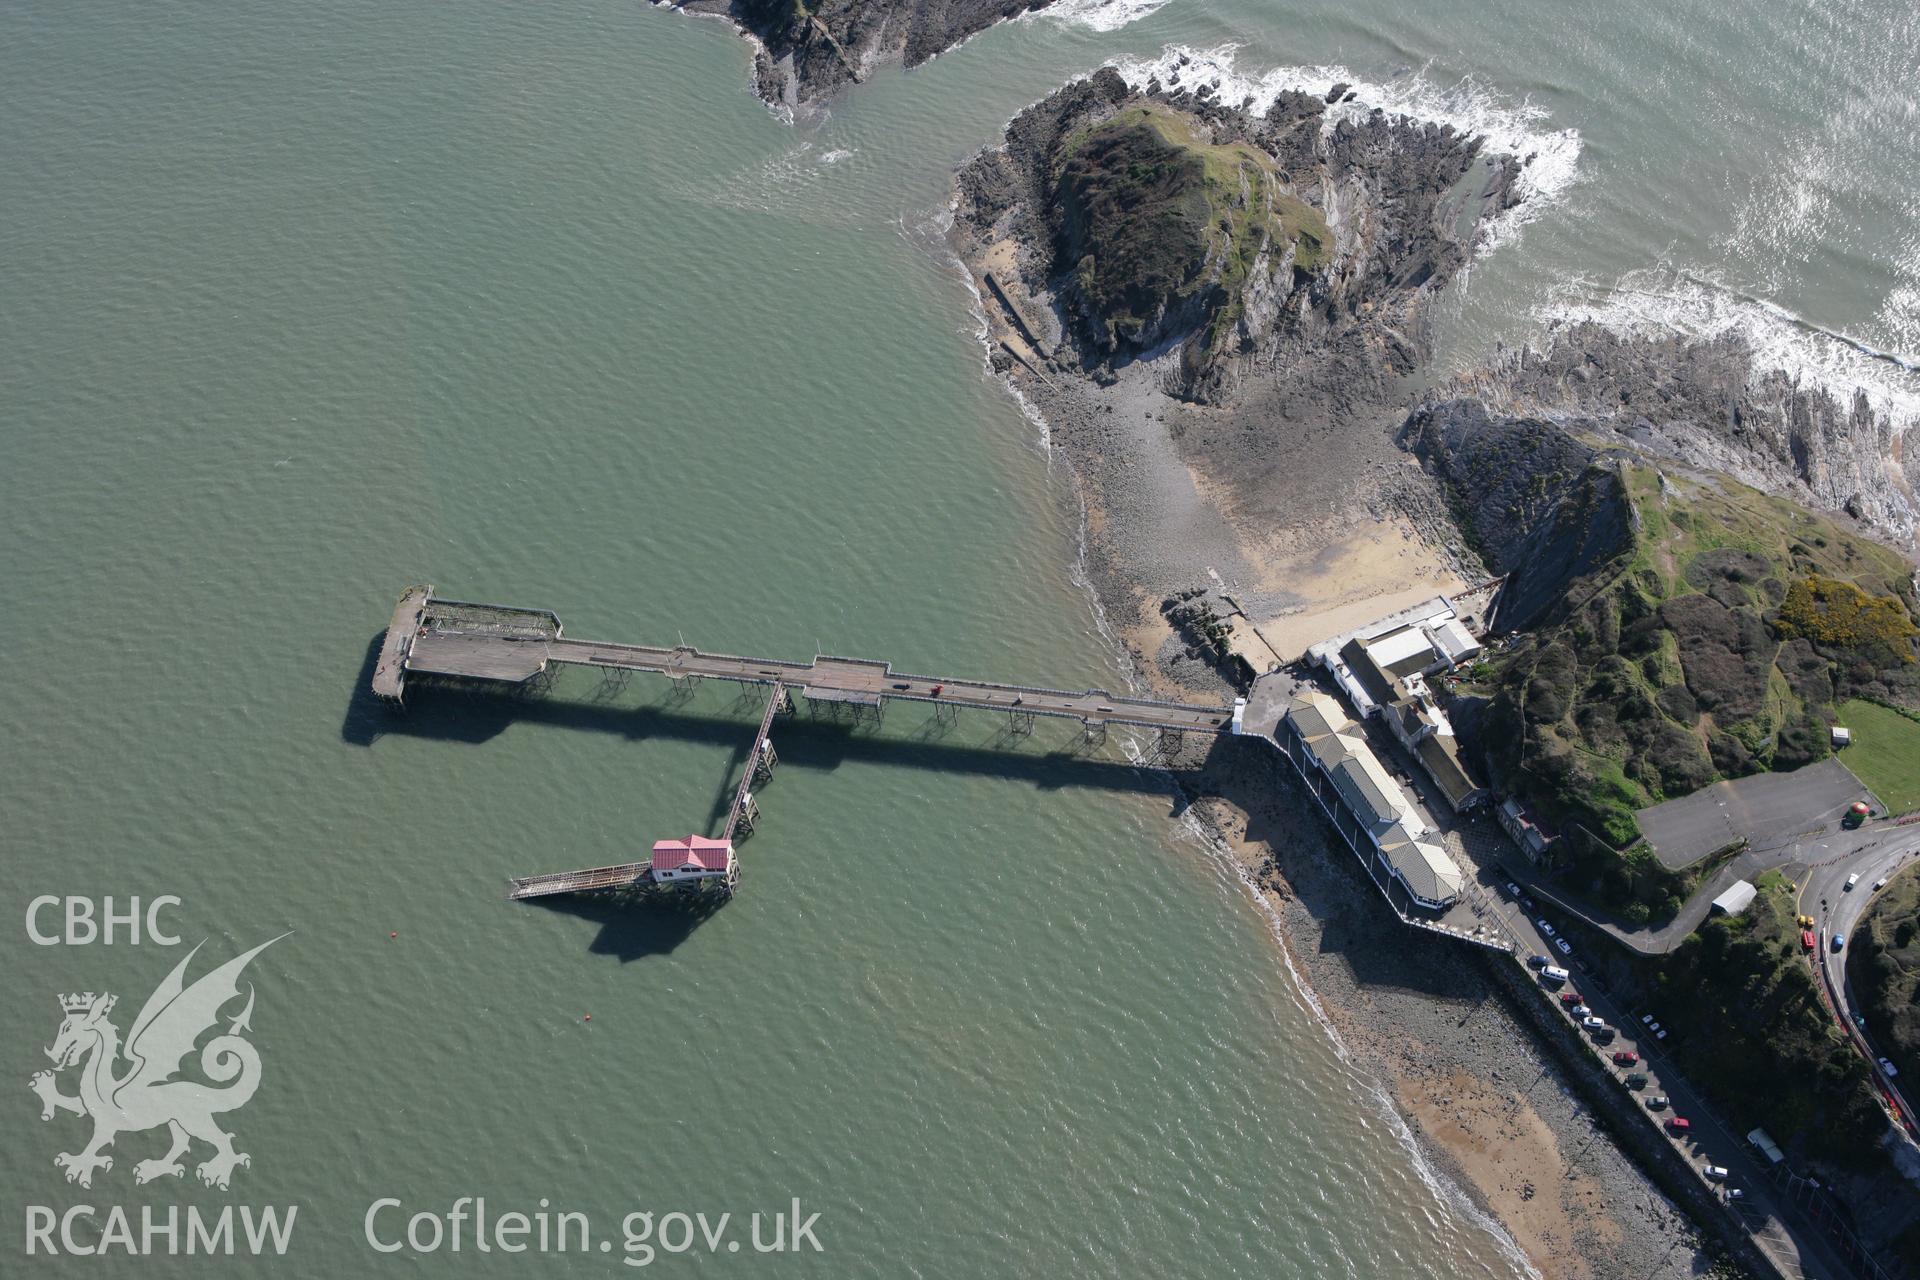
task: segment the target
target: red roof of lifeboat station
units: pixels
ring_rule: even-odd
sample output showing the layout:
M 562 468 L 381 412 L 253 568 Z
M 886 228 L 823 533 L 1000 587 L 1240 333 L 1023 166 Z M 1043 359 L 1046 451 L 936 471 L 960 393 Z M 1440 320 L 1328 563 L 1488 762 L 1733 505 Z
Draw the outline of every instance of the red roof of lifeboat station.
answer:
M 725 871 L 733 847 L 730 841 L 691 835 L 683 840 L 671 839 L 657 841 L 653 847 L 651 865 L 655 870 L 674 870 L 690 865 L 711 871 Z

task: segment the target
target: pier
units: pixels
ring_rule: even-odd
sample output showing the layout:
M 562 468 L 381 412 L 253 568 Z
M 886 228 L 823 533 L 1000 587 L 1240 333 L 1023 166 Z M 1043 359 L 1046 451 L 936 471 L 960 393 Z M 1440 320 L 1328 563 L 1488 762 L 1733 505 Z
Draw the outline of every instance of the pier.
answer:
M 1013 734 L 1029 733 L 1037 716 L 1078 720 L 1090 742 L 1103 740 L 1110 725 L 1130 726 L 1167 734 L 1225 735 L 1234 732 L 1235 708 L 1116 696 L 1102 689 L 1076 691 L 967 679 L 898 673 L 885 661 L 818 655 L 809 663 L 705 653 L 687 644 L 669 648 L 572 639 L 551 611 L 439 599 L 429 585 L 409 588 L 399 601 L 375 662 L 371 691 L 392 704 L 403 705 L 408 680 L 415 677 L 527 687 L 548 677 L 558 665 L 597 669 L 619 680 L 636 671 L 662 675 L 690 692 L 695 680 L 718 680 L 768 688 L 769 697 L 720 837 L 729 848 L 752 833 L 760 817 L 754 790 L 766 784 L 778 760 L 770 736 L 777 716 L 795 709 L 794 694 L 839 717 L 880 720 L 889 701 L 930 703 L 942 717 L 970 709 L 1004 715 Z M 655 862 L 633 862 L 514 879 L 508 896 L 515 899 L 643 887 L 659 880 Z M 730 892 L 738 877 L 728 874 L 723 885 Z
M 1005 713 L 1017 725 L 1036 715 L 1078 719 L 1094 734 L 1110 725 L 1211 734 L 1230 734 L 1233 708 L 1120 697 L 1103 690 L 1066 691 L 1025 685 L 897 673 L 887 662 L 821 655 L 806 663 L 705 653 L 689 645 L 668 648 L 570 639 L 552 612 L 436 599 L 430 587 L 410 588 L 396 610 L 376 667 L 372 690 L 383 698 L 401 702 L 408 677 L 426 675 L 518 685 L 526 684 L 559 665 L 661 674 L 672 680 L 709 679 L 765 686 L 781 685 L 815 702 L 877 709 L 894 700 Z

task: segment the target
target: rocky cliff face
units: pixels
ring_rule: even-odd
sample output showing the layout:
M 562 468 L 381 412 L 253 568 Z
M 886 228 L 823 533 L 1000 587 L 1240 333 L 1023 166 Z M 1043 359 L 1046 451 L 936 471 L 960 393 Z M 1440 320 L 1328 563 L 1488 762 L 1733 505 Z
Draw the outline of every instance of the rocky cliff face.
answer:
M 1574 582 L 1594 574 L 1632 545 L 1632 514 L 1614 462 L 1560 426 L 1541 419 L 1496 417 L 1479 401 L 1464 400 L 1423 407 L 1408 420 L 1401 437 L 1438 479 L 1457 525 L 1489 568 L 1509 577 L 1498 598 L 1494 627 L 1505 632 L 1529 628 L 1556 613 Z
M 1516 162 L 1483 160 L 1479 143 L 1450 129 L 1386 115 L 1334 111 L 1341 89 L 1324 99 L 1287 93 L 1260 117 L 1202 96 L 1166 93 L 1155 83 L 1137 91 L 1110 67 L 1057 92 L 1012 120 L 1003 146 L 976 157 L 959 175 L 956 230 L 964 255 L 978 262 L 995 245 L 1011 244 L 1016 286 L 1058 314 L 1062 331 L 1044 357 L 1100 378 L 1124 362 L 1167 357 L 1164 388 L 1179 398 L 1210 404 L 1231 403 L 1250 376 L 1349 396 L 1412 370 L 1426 353 L 1420 305 L 1466 262 L 1478 219 L 1511 205 Z
M 1518 351 L 1460 382 L 1455 390 L 1483 402 L 1499 415 L 1582 419 L 1582 431 L 1656 460 L 1665 458 L 1726 474 L 1763 491 L 1859 521 L 1870 533 L 1911 552 L 1920 526 L 1920 459 L 1908 454 L 1895 427 L 1859 394 L 1849 401 L 1797 384 L 1782 373 L 1757 371 L 1749 346 L 1733 335 L 1706 342 L 1679 337 L 1629 337 L 1590 324 L 1562 330 L 1545 352 Z
M 687 0 L 685 10 L 728 17 L 757 41 L 754 88 L 770 104 L 794 107 L 822 100 L 847 86 L 861 81 L 878 62 L 898 57 L 909 67 L 919 65 L 996 22 L 1050 5 L 1054 0 Z

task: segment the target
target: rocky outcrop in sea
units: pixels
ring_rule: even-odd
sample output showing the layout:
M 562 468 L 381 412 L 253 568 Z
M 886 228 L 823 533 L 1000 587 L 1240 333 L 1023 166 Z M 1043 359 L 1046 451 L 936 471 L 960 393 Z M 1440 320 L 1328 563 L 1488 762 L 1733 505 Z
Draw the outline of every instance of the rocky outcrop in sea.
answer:
M 1052 0 L 687 0 L 682 9 L 728 18 L 756 43 L 753 88 L 767 103 L 791 109 L 824 100 L 846 87 L 861 82 L 878 63 L 898 58 L 908 67 L 918 66 L 999 21 L 1048 6 Z

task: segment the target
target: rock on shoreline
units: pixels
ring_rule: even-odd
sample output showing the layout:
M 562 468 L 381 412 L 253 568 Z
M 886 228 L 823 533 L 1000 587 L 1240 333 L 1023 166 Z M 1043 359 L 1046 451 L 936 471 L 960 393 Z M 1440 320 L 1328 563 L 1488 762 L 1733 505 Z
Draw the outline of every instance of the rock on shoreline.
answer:
M 881 62 L 897 58 L 910 68 L 925 62 L 995 23 L 1049 6 L 1055 0 L 686 0 L 685 11 L 724 17 L 737 26 L 756 46 L 753 83 L 756 93 L 770 105 L 792 109 L 820 102 L 846 87 L 860 82 Z

